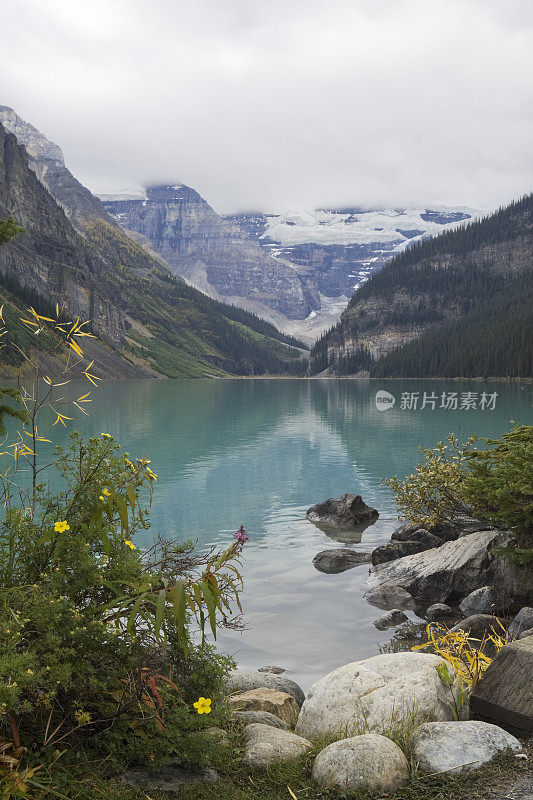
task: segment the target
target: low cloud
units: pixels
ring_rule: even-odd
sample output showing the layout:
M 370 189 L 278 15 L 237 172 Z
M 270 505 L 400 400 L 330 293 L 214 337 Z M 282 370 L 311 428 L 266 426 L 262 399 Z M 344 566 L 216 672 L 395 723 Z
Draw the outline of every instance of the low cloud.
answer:
M 526 0 L 335 0 L 326 3 L 313 0 L 151 0 L 78 0 L 21 0 L 2 10 L 0 102 L 10 106 L 61 146 L 71 170 L 95 192 L 132 190 L 148 182 L 180 181 L 196 187 L 218 211 L 291 209 L 346 205 L 383 206 L 452 204 L 494 206 L 533 188 L 531 145 L 533 138 L 533 4 Z

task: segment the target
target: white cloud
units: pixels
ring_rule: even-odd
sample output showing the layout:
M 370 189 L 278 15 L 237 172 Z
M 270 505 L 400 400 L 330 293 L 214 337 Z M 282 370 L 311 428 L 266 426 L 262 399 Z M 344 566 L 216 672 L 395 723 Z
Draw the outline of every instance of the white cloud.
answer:
M 2 8 L 0 102 L 9 105 L 60 145 L 73 172 L 94 191 L 116 191 L 152 181 L 182 181 L 197 188 L 218 210 L 308 208 L 327 205 L 490 204 L 504 202 L 532 188 L 533 94 L 533 4 L 527 0 L 331 0 L 130 0 L 20 0 Z

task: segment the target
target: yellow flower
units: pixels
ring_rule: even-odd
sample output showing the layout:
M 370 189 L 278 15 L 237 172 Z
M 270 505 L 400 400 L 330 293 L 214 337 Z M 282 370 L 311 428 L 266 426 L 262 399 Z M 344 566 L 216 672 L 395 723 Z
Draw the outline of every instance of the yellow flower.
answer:
M 99 498 L 100 501 L 104 502 L 105 499 L 103 495 L 100 495 Z
M 147 466 L 147 471 L 151 479 L 156 480 L 157 480 L 157 475 L 148 467 Z
M 106 488 L 105 487 L 102 491 L 104 496 L 109 497 L 111 494 L 111 492 Z
M 70 527 L 66 520 L 62 521 L 57 521 L 54 526 L 54 531 L 57 532 L 61 533 L 70 530 Z
M 106 433 L 101 433 L 101 436 L 108 439 L 110 439 L 113 437 L 110 434 Z
M 211 712 L 211 699 L 202 697 L 200 697 L 198 701 L 192 705 L 197 709 L 198 714 L 207 714 Z
M 124 543 L 132 550 L 136 549 L 136 547 L 131 541 L 127 540 L 125 540 Z

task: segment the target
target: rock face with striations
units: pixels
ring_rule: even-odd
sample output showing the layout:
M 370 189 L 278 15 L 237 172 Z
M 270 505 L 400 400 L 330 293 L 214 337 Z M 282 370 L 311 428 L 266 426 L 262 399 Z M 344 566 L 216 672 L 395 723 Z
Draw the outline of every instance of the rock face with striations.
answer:
M 468 534 L 454 541 L 446 542 L 442 546 L 404 557 L 375 567 L 369 578 L 369 585 L 374 588 L 384 584 L 392 584 L 403 587 L 417 600 L 429 603 L 453 603 L 461 599 L 472 590 L 486 585 L 492 564 L 491 547 L 506 540 L 505 535 L 498 531 L 492 530 Z
M 196 190 L 184 185 L 148 187 L 146 199 L 104 202 L 105 208 L 122 227 L 145 236 L 176 273 L 187 279 L 203 291 L 220 299 L 241 298 L 267 306 L 293 319 L 305 319 L 314 308 L 320 308 L 320 300 L 317 292 L 299 273 L 295 267 L 287 262 L 273 257 L 245 234 L 238 225 L 219 216 Z

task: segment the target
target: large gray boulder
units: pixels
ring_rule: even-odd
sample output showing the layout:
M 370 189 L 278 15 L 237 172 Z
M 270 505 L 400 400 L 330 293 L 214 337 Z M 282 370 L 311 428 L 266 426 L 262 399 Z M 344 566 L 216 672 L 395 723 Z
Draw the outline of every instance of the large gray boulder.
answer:
M 316 504 L 307 510 L 307 518 L 316 524 L 334 527 L 350 527 L 367 526 L 374 523 L 379 516 L 378 511 L 366 505 L 360 495 L 345 494 L 340 498 L 331 498 L 321 503 Z
M 376 656 L 340 667 L 322 678 L 312 686 L 301 709 L 296 726 L 296 732 L 306 738 L 313 738 L 325 736 L 341 739 L 362 732 L 381 733 L 408 723 L 413 717 L 420 722 L 428 720 L 453 720 L 454 705 L 450 690 L 442 684 L 436 668 L 445 662 L 435 655 L 417 652 L 401 652 Z
M 522 751 L 521 743 L 513 736 L 498 726 L 479 721 L 435 722 L 423 724 L 416 729 L 411 738 L 411 750 L 413 759 L 422 773 L 461 773 L 480 768 L 491 761 L 498 755 L 505 752 L 517 753 Z
M 510 623 L 508 630 L 510 637 L 514 638 L 525 632 L 533 627 L 533 608 L 529 607 L 523 607 Z
M 348 548 L 337 548 L 335 549 L 330 549 L 319 552 L 313 559 L 313 564 L 316 569 L 324 573 L 333 574 L 339 573 L 357 566 L 371 561 L 371 555 L 367 553 L 355 551 Z
M 258 767 L 266 767 L 276 762 L 296 759 L 305 753 L 311 747 L 311 743 L 305 739 L 293 733 L 259 723 L 248 724 L 244 733 L 245 747 L 245 753 L 243 759 L 245 765 L 253 768 Z
M 465 618 L 477 614 L 501 614 L 507 609 L 509 602 L 498 588 L 491 586 L 484 586 L 469 593 L 461 602 L 458 609 Z
M 470 717 L 499 725 L 514 735 L 524 737 L 533 737 L 533 635 L 512 642 L 501 649 L 494 658 L 473 691 L 470 698 Z
M 305 699 L 305 694 L 299 685 L 287 677 L 277 674 L 266 672 L 236 670 L 231 672 L 226 681 L 226 688 L 228 693 L 235 692 L 244 692 L 255 689 L 262 688 L 274 689 L 291 695 L 301 707 Z
M 394 792 L 405 784 L 409 777 L 409 766 L 405 756 L 397 744 L 382 735 L 374 734 L 364 734 L 332 743 L 320 752 L 316 758 L 313 766 L 312 777 L 322 788 L 335 789 L 345 792 L 356 792 L 360 790 L 375 792 Z
M 411 594 L 402 587 L 385 583 L 371 588 L 366 591 L 363 597 L 368 603 L 383 610 L 391 610 L 395 608 L 414 610 L 415 606 L 415 602 Z
M 368 580 L 369 586 L 373 588 L 386 584 L 401 586 L 405 589 L 416 599 L 430 603 L 454 601 L 464 597 L 467 593 L 486 584 L 487 580 L 487 572 L 492 560 L 490 548 L 500 540 L 501 532 L 491 530 L 473 533 L 424 552 L 408 556 L 374 568 Z

